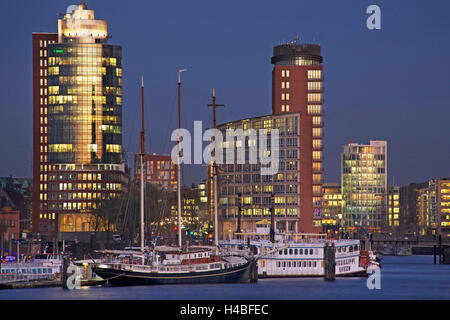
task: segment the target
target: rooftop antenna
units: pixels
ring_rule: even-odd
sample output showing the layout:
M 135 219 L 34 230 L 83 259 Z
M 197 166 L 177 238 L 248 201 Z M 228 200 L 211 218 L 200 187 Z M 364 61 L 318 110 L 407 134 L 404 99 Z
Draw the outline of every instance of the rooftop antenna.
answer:
M 87 9 L 87 0 L 79 0 L 79 5 L 83 6 L 84 9 Z

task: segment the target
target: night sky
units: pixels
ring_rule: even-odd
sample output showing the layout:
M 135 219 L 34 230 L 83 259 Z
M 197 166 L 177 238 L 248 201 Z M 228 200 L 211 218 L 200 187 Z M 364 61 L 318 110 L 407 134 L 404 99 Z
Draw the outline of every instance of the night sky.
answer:
M 340 154 L 343 146 L 349 142 L 368 143 L 370 139 L 388 140 L 388 183 L 402 185 L 450 175 L 450 0 L 421 1 L 279 0 L 238 1 L 198 0 L 184 1 L 88 0 L 88 8 L 95 10 L 96 18 L 107 20 L 112 43 L 123 45 L 123 143 L 130 160 L 138 149 L 140 125 L 140 76 L 145 77 L 146 99 L 147 151 L 168 154 L 174 145 L 170 140 L 171 131 L 177 127 L 177 69 L 183 67 L 189 70 L 183 74 L 182 126 L 192 130 L 194 120 L 202 120 L 204 128 L 212 126 L 212 112 L 205 107 L 211 100 L 211 89 L 216 86 L 217 102 L 226 104 L 226 108 L 218 110 L 218 123 L 271 113 L 271 59 L 273 46 L 292 40 L 298 34 L 301 42 L 321 44 L 324 61 L 324 132 L 325 182 L 340 182 Z M 78 1 L 58 0 L 16 0 L 0 2 L 0 138 L 0 176 L 32 177 L 32 73 L 31 32 L 57 32 L 58 13 L 65 13 L 67 7 Z M 371 3 L 381 7 L 381 30 L 367 30 L 366 25 L 366 9 Z M 198 183 L 205 175 L 203 166 L 184 166 L 184 178 L 187 183 Z

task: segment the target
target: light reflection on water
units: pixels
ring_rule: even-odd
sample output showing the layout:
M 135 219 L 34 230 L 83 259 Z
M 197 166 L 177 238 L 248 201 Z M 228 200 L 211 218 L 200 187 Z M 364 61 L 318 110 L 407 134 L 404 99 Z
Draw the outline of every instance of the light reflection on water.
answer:
M 47 288 L 0 290 L 0 300 L 59 300 L 63 299 L 76 300 L 112 300 L 185 300 L 265 300 L 336 299 L 450 299 L 450 265 L 433 265 L 433 256 L 409 256 L 405 257 L 385 257 L 382 262 L 380 290 L 369 290 L 366 286 L 366 278 L 339 278 L 335 281 L 326 281 L 321 278 L 260 279 L 257 283 L 249 284 L 209 284 L 187 285 L 169 285 L 122 287 L 84 287 L 79 290 L 69 290 L 61 288 Z

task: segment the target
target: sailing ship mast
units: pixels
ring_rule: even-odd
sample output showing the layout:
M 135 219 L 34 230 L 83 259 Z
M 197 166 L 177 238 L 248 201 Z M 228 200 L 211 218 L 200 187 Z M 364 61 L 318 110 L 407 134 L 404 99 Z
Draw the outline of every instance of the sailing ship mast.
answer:
M 145 227 L 144 218 L 144 185 L 143 162 L 145 150 L 145 129 L 144 124 L 145 126 L 144 115 L 144 81 L 142 76 L 141 87 L 142 111 L 142 130 L 140 134 L 140 169 L 141 167 L 140 174 L 140 191 L 141 195 L 140 204 L 141 228 L 140 227 L 141 239 L 141 252 L 144 252 L 145 241 L 144 234 L 144 225 Z
M 218 233 L 219 235 L 218 228 L 218 216 L 217 181 L 217 166 L 215 162 L 216 161 L 212 161 L 211 165 L 212 167 L 213 180 L 214 206 L 214 230 L 215 242 L 215 246 L 218 247 L 219 242 Z M 208 107 L 212 107 L 213 111 L 213 126 L 215 130 L 216 128 L 216 107 L 222 106 L 225 107 L 225 105 L 223 104 L 216 104 L 216 99 L 215 88 L 213 88 L 212 93 L 212 105 L 208 105 Z M 214 145 L 214 158 L 215 160 L 215 153 L 217 148 Z M 216 138 L 213 143 L 216 144 Z
M 182 236 L 181 227 L 182 229 L 181 220 L 181 160 L 181 149 L 180 151 L 181 145 L 180 137 L 181 123 L 181 73 L 187 71 L 187 69 L 179 69 L 178 72 L 178 127 L 179 131 L 178 136 L 178 151 L 177 176 L 178 206 L 178 244 L 181 250 L 182 246 Z

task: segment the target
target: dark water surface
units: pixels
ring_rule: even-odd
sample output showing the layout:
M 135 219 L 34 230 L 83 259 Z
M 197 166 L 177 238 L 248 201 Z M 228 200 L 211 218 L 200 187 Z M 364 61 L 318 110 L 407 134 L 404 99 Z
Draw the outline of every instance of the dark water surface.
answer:
M 404 257 L 384 257 L 381 270 L 381 289 L 369 290 L 366 285 L 367 278 L 339 278 L 335 281 L 326 281 L 320 278 L 259 279 L 257 283 L 251 284 L 225 284 L 169 285 L 125 287 L 89 287 L 78 290 L 69 290 L 61 288 L 45 288 L 0 290 L 0 300 L 59 300 L 63 299 L 78 300 L 95 300 L 99 299 L 106 300 L 112 299 L 119 300 L 226 300 L 290 300 L 313 299 L 418 299 L 450 299 L 450 265 L 433 265 L 433 256 L 408 256 Z

